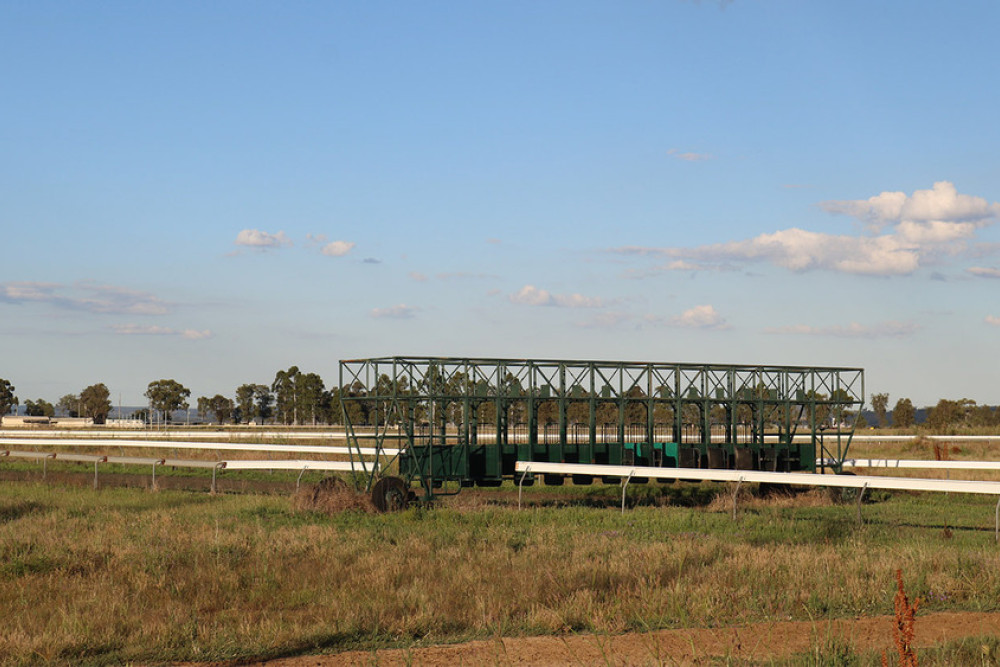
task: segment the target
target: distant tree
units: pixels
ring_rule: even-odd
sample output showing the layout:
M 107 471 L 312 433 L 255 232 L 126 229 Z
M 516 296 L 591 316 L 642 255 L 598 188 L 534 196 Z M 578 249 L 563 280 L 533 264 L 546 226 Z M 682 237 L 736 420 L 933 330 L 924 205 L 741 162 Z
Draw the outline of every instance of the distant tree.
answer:
M 283 370 L 278 371 L 270 387 L 270 391 L 274 393 L 276 419 L 282 423 L 289 424 L 298 423 L 298 417 L 297 410 L 298 406 L 297 395 L 297 385 L 301 374 L 297 366 L 291 366 L 287 371 Z
M 60 398 L 55 407 L 66 416 L 74 418 L 80 416 L 80 397 L 74 394 L 67 394 Z
M 899 398 L 892 411 L 892 422 L 894 427 L 903 428 L 908 428 L 913 426 L 915 421 L 915 408 L 909 398 Z
M 236 389 L 236 400 L 238 416 L 237 420 L 240 422 L 247 422 L 251 420 L 255 412 L 254 406 L 255 384 L 244 384 Z
M 105 424 L 112 407 L 109 390 L 103 383 L 99 383 L 86 388 L 81 392 L 79 401 L 82 413 L 82 416 L 92 418 L 95 424 Z
M 209 404 L 210 400 L 208 397 L 202 396 L 197 398 L 197 412 L 201 418 L 207 421 L 210 410 Z
M 144 423 L 149 423 L 150 419 L 150 413 L 148 409 L 143 408 L 136 410 L 131 414 L 131 418 L 133 419 L 142 421 Z
M 172 412 L 176 410 L 186 410 L 189 406 L 186 400 L 190 395 L 191 391 L 173 379 L 163 379 L 149 383 L 144 395 L 149 399 L 152 409 L 161 411 L 166 422 L 170 422 Z
M 367 391 L 364 385 L 359 381 L 355 381 L 354 383 L 341 389 L 340 396 L 340 400 L 347 417 L 352 425 L 357 425 L 368 424 L 368 406 L 366 402 L 360 401 L 344 400 L 347 399 L 363 397 L 367 396 Z M 427 420 L 429 417 L 424 410 L 418 409 L 417 414 L 414 416 L 419 420 Z
M 24 404 L 25 408 L 25 415 L 29 416 L 38 417 L 44 416 L 47 417 L 55 417 L 55 407 L 50 403 L 40 398 L 36 401 L 26 400 Z
M 234 407 L 232 400 L 219 394 L 215 394 L 209 401 L 208 405 L 209 409 L 215 416 L 216 421 L 220 424 L 226 421 L 230 421 L 233 417 Z
M 973 427 L 985 428 L 997 425 L 997 421 L 998 411 L 987 405 L 973 406 L 969 411 L 967 417 L 968 424 Z
M 872 395 L 871 400 L 872 408 L 878 418 L 878 427 L 885 427 L 887 423 L 886 417 L 889 398 L 889 393 L 877 393 Z
M 327 421 L 332 424 L 343 424 L 343 414 L 342 416 L 343 405 L 341 399 L 341 389 L 335 386 L 328 392 L 326 392 L 326 403 Z
M 967 426 L 967 417 L 975 406 L 975 401 L 968 399 L 963 399 L 956 401 L 945 399 L 940 399 L 936 406 L 930 410 L 927 420 L 927 426 L 937 431 Z
M 264 424 L 268 418 L 270 418 L 272 414 L 271 406 L 273 401 L 273 396 L 268 386 L 264 385 L 255 385 L 254 392 L 254 399 L 255 415 L 259 420 L 259 424 Z
M 305 373 L 299 375 L 296 385 L 296 393 L 295 400 L 296 404 L 295 413 L 297 417 L 297 423 L 311 423 L 315 425 L 318 421 L 325 420 L 326 412 L 326 406 L 328 402 L 323 380 L 317 373 Z
M 18 398 L 14 394 L 15 388 L 8 380 L 0 378 L 0 415 L 7 414 L 11 407 L 19 404 Z

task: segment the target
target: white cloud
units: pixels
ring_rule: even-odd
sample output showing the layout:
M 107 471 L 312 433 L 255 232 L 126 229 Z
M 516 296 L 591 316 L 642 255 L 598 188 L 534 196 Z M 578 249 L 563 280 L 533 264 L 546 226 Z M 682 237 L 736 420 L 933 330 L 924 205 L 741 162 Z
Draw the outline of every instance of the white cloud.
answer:
M 831 213 L 848 215 L 860 219 L 876 231 L 887 225 L 908 221 L 914 223 L 937 222 L 968 222 L 981 225 L 1000 217 L 1000 203 L 990 203 L 984 198 L 958 193 L 954 185 L 947 181 L 935 182 L 931 189 L 914 191 L 911 197 L 902 192 L 883 192 L 866 200 L 845 200 L 820 202 L 820 206 Z
M 111 329 L 117 334 L 124 335 L 178 336 L 190 340 L 198 340 L 210 338 L 214 334 L 209 330 L 196 330 L 190 329 L 180 330 L 154 325 L 122 324 L 111 325 Z
M 509 299 L 513 303 L 535 306 L 579 308 L 592 308 L 601 307 L 606 304 L 599 298 L 587 297 L 577 293 L 569 294 L 553 294 L 546 290 L 537 288 L 532 285 L 525 285 L 517 293 L 510 295 Z
M 215 334 L 210 330 L 200 330 L 186 329 L 181 332 L 182 337 L 189 340 L 200 340 L 210 338 Z
M 335 241 L 325 244 L 321 251 L 324 256 L 339 257 L 346 255 L 354 248 L 356 244 L 352 242 L 342 241 Z
M 823 270 L 854 274 L 885 276 L 911 274 L 929 262 L 964 252 L 979 228 L 993 223 L 1000 215 L 1000 204 L 988 202 L 982 198 L 959 194 L 951 183 L 941 181 L 929 190 L 918 190 L 911 196 L 896 192 L 884 192 L 867 200 L 822 202 L 821 207 L 830 212 L 851 215 L 863 221 L 871 233 L 864 235 L 835 235 L 793 228 L 762 234 L 751 239 L 686 248 L 623 247 L 614 251 L 621 254 L 665 256 L 675 261 L 659 270 L 715 270 L 729 262 L 766 262 L 796 272 Z
M 986 316 L 985 321 L 986 323 L 991 325 L 1000 327 L 1000 317 L 994 316 Z
M 670 325 L 681 327 L 705 329 L 724 329 L 729 327 L 724 318 L 710 305 L 699 305 L 685 311 L 680 315 L 670 319 Z
M 1000 278 L 1000 268 L 990 267 L 972 267 L 967 269 L 969 273 L 978 277 L 993 278 Z
M 915 323 L 888 321 L 869 326 L 853 322 L 847 325 L 837 325 L 822 327 L 817 327 L 806 325 L 796 325 L 764 329 L 765 333 L 847 338 L 898 338 L 912 335 L 921 329 Z
M 677 159 L 690 162 L 703 161 L 711 159 L 715 157 L 710 154 L 704 153 L 689 152 L 681 151 L 678 149 L 668 149 L 668 154 Z
M 0 302 L 19 304 L 30 302 L 43 303 L 59 308 L 84 311 L 99 314 L 163 315 L 169 312 L 171 305 L 151 294 L 115 286 L 98 284 L 90 281 L 80 281 L 71 286 L 54 283 L 34 282 L 18 282 L 0 283 Z
M 283 231 L 273 234 L 254 229 L 244 229 L 238 233 L 235 241 L 235 245 L 259 248 L 276 248 L 292 245 L 292 242 Z
M 376 308 L 370 311 L 370 317 L 377 319 L 412 319 L 420 309 L 403 304 L 399 304 L 391 307 L 381 308 Z

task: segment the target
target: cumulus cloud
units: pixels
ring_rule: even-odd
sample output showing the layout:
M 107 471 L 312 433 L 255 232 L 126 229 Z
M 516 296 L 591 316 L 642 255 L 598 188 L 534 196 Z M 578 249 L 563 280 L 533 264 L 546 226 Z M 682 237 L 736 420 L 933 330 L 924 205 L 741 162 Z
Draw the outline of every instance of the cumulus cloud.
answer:
M 912 223 L 943 222 L 967 222 L 979 225 L 987 224 L 1000 216 L 1000 203 L 990 203 L 983 198 L 959 193 L 951 182 L 941 181 L 926 190 L 916 190 L 911 197 L 902 192 L 883 192 L 866 200 L 838 200 L 821 202 L 820 206 L 830 213 L 845 214 L 863 221 L 876 232 L 886 226 L 908 221 Z
M 111 327 L 115 334 L 124 335 L 176 336 L 190 340 L 198 340 L 210 338 L 214 334 L 209 330 L 201 330 L 187 329 L 181 330 L 165 327 L 153 325 L 123 324 L 118 324 Z
M 292 242 L 283 231 L 272 234 L 255 229 L 244 229 L 238 233 L 235 241 L 235 245 L 262 249 L 275 248 L 286 246 L 291 246 Z
M 988 324 L 995 326 L 1000 326 L 1000 317 L 994 316 L 986 316 L 985 321 Z
M 383 308 L 375 308 L 370 311 L 370 317 L 377 319 L 412 319 L 420 309 L 403 304 L 399 304 L 394 306 Z
M 796 325 L 766 329 L 764 333 L 847 338 L 899 338 L 911 335 L 920 330 L 919 326 L 913 323 L 892 321 L 889 321 L 868 326 L 853 322 L 847 325 L 837 325 L 822 327 L 818 327 L 806 325 Z
M 355 247 L 356 243 L 339 240 L 324 244 L 321 250 L 322 255 L 333 257 L 340 257 L 346 255 Z
M 170 304 L 148 293 L 110 285 L 104 285 L 88 281 L 80 281 L 69 286 L 56 283 L 34 282 L 18 282 L 0 283 L 0 301 L 12 304 L 43 303 L 58 308 L 105 314 L 163 315 L 170 311 Z
M 593 297 L 587 297 L 577 293 L 569 294 L 553 294 L 546 290 L 537 288 L 532 285 L 526 285 L 514 294 L 510 295 L 509 300 L 513 303 L 535 306 L 579 308 L 596 308 L 605 305 L 602 299 Z
M 990 267 L 972 267 L 967 269 L 968 273 L 978 277 L 993 278 L 1000 278 L 1000 268 Z
M 867 200 L 822 202 L 821 206 L 829 212 L 849 215 L 862 221 L 869 232 L 863 235 L 836 235 L 793 228 L 762 234 L 750 239 L 686 248 L 652 248 L 632 246 L 615 249 L 619 254 L 662 256 L 672 259 L 670 263 L 655 270 L 707 270 L 733 263 L 765 262 L 796 272 L 823 270 L 854 274 L 883 276 L 911 274 L 928 262 L 965 252 L 979 229 L 994 222 L 1000 215 L 1000 204 L 988 202 L 983 198 L 959 194 L 951 183 L 942 181 L 929 190 L 918 190 L 910 196 L 897 192 L 884 192 Z
M 670 325 L 688 328 L 709 329 L 724 329 L 729 327 L 726 321 L 716 310 L 712 305 L 699 305 L 685 311 L 680 315 L 673 318 L 669 321 Z

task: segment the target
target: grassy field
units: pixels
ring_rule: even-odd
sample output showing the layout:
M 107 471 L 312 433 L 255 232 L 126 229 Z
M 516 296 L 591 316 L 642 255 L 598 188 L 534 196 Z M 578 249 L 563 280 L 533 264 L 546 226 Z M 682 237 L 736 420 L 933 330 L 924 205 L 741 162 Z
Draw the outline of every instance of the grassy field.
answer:
M 655 485 L 630 487 L 629 511 L 621 515 L 619 487 L 531 489 L 520 512 L 512 488 L 463 494 L 434 507 L 381 516 L 357 510 L 328 515 L 297 510 L 289 496 L 80 488 L 21 482 L 0 484 L 0 659 L 4 664 L 149 662 L 234 659 L 520 635 L 589 632 L 610 634 L 673 627 L 707 627 L 767 620 L 814 620 L 892 613 L 895 569 L 903 569 L 908 593 L 925 599 L 922 610 L 1000 610 L 1000 553 L 993 536 L 994 500 L 962 496 L 874 494 L 858 527 L 854 505 L 833 505 L 821 490 L 789 498 L 741 498 L 734 522 L 727 488 L 708 485 Z M 816 646 L 820 654 L 862 664 L 874 659 L 840 646 Z M 964 648 L 958 647 L 936 659 L 947 665 Z

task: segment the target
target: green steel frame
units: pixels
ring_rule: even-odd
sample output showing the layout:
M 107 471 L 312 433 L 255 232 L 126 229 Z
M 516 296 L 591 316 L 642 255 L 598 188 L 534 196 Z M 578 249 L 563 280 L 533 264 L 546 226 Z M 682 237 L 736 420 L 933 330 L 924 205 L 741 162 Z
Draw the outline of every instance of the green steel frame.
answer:
M 398 449 L 398 473 L 409 482 L 418 481 L 426 499 L 473 484 L 494 485 L 511 476 L 516 460 L 781 470 L 815 470 L 816 455 L 831 460 L 836 473 L 846 457 L 864 399 L 864 370 L 853 368 L 661 363 L 610 361 L 407 357 L 385 357 L 340 361 L 343 415 L 349 445 L 360 459 L 361 448 L 374 446 L 379 453 Z M 370 489 L 376 479 L 374 471 L 365 482 Z M 562 483 L 562 479 L 546 479 L 547 483 Z

